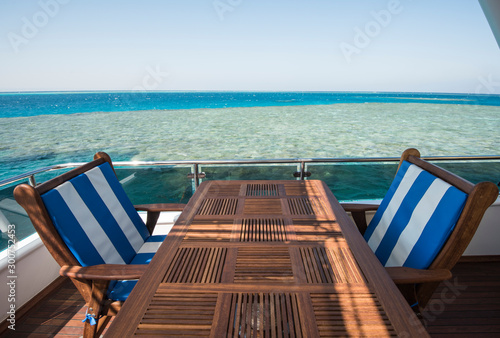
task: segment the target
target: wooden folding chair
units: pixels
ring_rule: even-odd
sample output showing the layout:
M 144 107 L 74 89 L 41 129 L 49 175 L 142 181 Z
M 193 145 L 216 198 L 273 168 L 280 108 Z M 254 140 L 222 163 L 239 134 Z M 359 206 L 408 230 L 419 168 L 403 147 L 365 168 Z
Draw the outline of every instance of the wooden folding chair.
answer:
M 35 187 L 25 184 L 18 185 L 14 191 L 15 200 L 25 209 L 44 244 L 61 267 L 60 274 L 71 279 L 83 297 L 88 307 L 84 329 L 84 337 L 99 336 L 109 321 L 109 317 L 116 314 L 139 278 L 140 278 L 165 236 L 152 234 L 161 211 L 182 211 L 184 204 L 158 204 L 133 206 L 121 186 L 115 174 L 110 157 L 105 153 L 100 152 L 95 155 L 93 161 L 70 171 Z M 146 225 L 136 210 L 148 211 Z
M 364 204 L 343 204 L 344 209 L 350 212 L 358 227 L 370 246 L 410 304 L 415 306 L 417 312 L 425 307 L 440 282 L 452 277 L 451 270 L 460 258 L 471 240 L 486 210 L 498 198 L 498 189 L 493 182 L 482 182 L 475 185 L 447 171 L 420 158 L 420 153 L 415 149 L 408 149 L 402 154 L 397 174 L 380 206 Z M 376 210 L 375 215 L 368 226 L 365 217 L 365 211 Z

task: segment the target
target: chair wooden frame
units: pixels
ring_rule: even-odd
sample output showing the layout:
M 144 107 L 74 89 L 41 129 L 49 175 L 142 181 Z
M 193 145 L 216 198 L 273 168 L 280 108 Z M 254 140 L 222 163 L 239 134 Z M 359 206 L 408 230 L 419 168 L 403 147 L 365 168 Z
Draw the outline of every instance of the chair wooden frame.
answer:
M 447 241 L 427 270 L 402 267 L 391 267 L 385 268 L 393 280 L 411 305 L 418 303 L 416 310 L 424 309 L 440 282 L 452 278 L 451 270 L 463 254 L 475 233 L 486 210 L 498 198 L 499 190 L 493 182 L 482 182 L 475 185 L 454 174 L 424 160 L 420 158 L 420 154 L 418 150 L 411 148 L 403 152 L 399 165 L 404 161 L 414 164 L 468 194 L 468 198 L 455 227 Z M 362 235 L 367 227 L 365 212 L 378 209 L 378 205 L 362 204 L 352 204 L 344 203 L 342 205 L 346 211 L 350 212 Z
M 103 152 L 98 152 L 94 157 L 93 161 L 54 178 L 35 187 L 25 184 L 18 185 L 14 191 L 14 196 L 17 202 L 25 209 L 42 241 L 57 262 L 61 266 L 60 275 L 70 278 L 83 297 L 88 307 L 88 313 L 97 320 L 97 325 L 90 325 L 89 320 L 84 323 L 84 337 L 90 337 L 99 336 L 106 326 L 112 316 L 116 315 L 123 302 L 106 299 L 106 292 L 111 280 L 129 280 L 141 278 L 148 265 L 135 265 L 105 264 L 83 267 L 79 263 L 59 235 L 52 222 L 41 198 L 42 194 L 79 175 L 97 166 L 107 162 L 114 168 L 109 155 Z M 135 205 L 137 211 L 147 211 L 147 218 L 146 225 L 151 235 L 161 211 L 182 211 L 185 204 L 157 204 Z

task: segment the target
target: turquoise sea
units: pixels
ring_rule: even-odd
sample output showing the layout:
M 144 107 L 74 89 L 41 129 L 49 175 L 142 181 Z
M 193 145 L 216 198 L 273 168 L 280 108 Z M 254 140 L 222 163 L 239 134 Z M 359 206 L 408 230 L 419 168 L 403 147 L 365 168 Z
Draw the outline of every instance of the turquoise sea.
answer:
M 0 180 L 35 169 L 60 163 L 90 161 L 96 151 L 107 151 L 115 161 L 126 160 L 274 159 L 281 158 L 376 157 L 383 156 L 398 157 L 407 147 L 416 147 L 425 155 L 499 155 L 500 96 L 420 93 L 345 93 L 277 92 L 269 93 L 215 92 L 166 92 L 150 93 L 108 92 L 89 92 L 85 93 L 0 93 Z M 308 168 L 314 178 L 324 180 L 339 200 L 377 199 L 384 195 L 394 175 L 396 164 L 379 163 L 350 165 L 315 165 Z M 165 202 L 186 203 L 192 194 L 192 181 L 186 177 L 192 169 L 184 167 L 157 167 L 139 170 L 132 167 L 118 169 L 117 174 L 133 204 Z M 208 179 L 270 178 L 274 179 L 293 178 L 294 167 L 244 167 L 204 166 Z M 0 211 L 16 228 L 16 236 L 20 240 L 35 232 L 29 220 L 15 209 L 12 193 L 14 186 L 0 188 Z M 500 161 L 479 164 L 449 163 L 444 167 L 474 182 L 484 180 L 500 181 Z M 0 251 L 6 247 L 8 239 L 4 233 L 0 239 Z M 37 177 L 38 182 L 49 177 Z
M 106 151 L 116 160 L 168 160 L 349 157 L 398 156 L 405 148 L 416 147 L 425 155 L 500 155 L 498 138 L 500 127 L 500 96 L 426 93 L 285 92 L 38 92 L 34 93 L 0 93 L 0 180 L 37 168 L 58 163 L 87 161 L 98 151 Z

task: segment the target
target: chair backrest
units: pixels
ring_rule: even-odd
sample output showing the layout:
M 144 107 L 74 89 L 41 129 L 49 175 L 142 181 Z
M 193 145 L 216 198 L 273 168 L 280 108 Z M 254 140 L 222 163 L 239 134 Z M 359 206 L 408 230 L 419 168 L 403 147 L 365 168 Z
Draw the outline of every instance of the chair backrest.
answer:
M 475 185 L 439 167 L 421 159 L 418 150 L 411 148 L 402 154 L 397 174 L 388 192 L 367 229 L 364 236 L 383 264 L 387 266 L 400 266 L 433 269 L 452 269 L 467 248 L 486 210 L 499 196 L 497 186 L 491 182 L 481 182 Z M 438 281 L 420 284 L 417 288 L 417 298 L 422 307 L 426 305 L 439 283 Z
M 475 185 L 439 167 L 421 159 L 418 150 L 411 148 L 403 153 L 396 176 L 364 235 L 368 243 L 385 266 L 404 266 L 416 268 L 451 268 L 462 255 L 476 230 L 485 211 L 498 198 L 498 189 L 493 182 L 482 182 Z
M 388 267 L 401 266 L 422 269 L 428 268 L 438 254 L 454 228 L 466 202 L 467 194 L 462 191 L 414 164 L 407 161 L 403 161 L 386 195 L 364 234 L 365 239 L 383 265 Z
M 86 266 L 98 264 L 129 264 L 150 235 L 146 226 L 129 200 L 116 176 L 110 157 L 105 153 L 100 152 L 94 156 L 94 160 L 34 187 L 24 184 L 17 186 L 14 191 L 15 200 L 27 211 L 32 223 L 46 247 L 60 265 L 77 265 Z
M 122 188 L 109 163 L 105 162 L 90 169 L 70 179 L 42 194 L 41 197 L 53 224 L 64 242 L 82 266 L 102 264 L 129 264 L 135 256 L 149 236 L 149 232 Z

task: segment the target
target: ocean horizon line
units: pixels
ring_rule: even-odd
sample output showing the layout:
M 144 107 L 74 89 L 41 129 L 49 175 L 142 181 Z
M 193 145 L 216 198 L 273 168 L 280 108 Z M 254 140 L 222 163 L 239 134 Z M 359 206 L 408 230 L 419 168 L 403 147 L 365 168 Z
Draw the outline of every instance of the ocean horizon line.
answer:
M 458 95 L 491 96 L 500 96 L 500 94 L 492 93 L 455 92 L 437 91 L 373 91 L 325 90 L 29 90 L 27 91 L 0 91 L 0 95 L 7 94 L 59 94 L 57 93 L 67 94 L 76 93 L 74 94 L 97 93 L 135 93 L 139 94 L 170 93 L 316 93 L 363 94 L 408 94 L 406 95 L 417 94 Z

